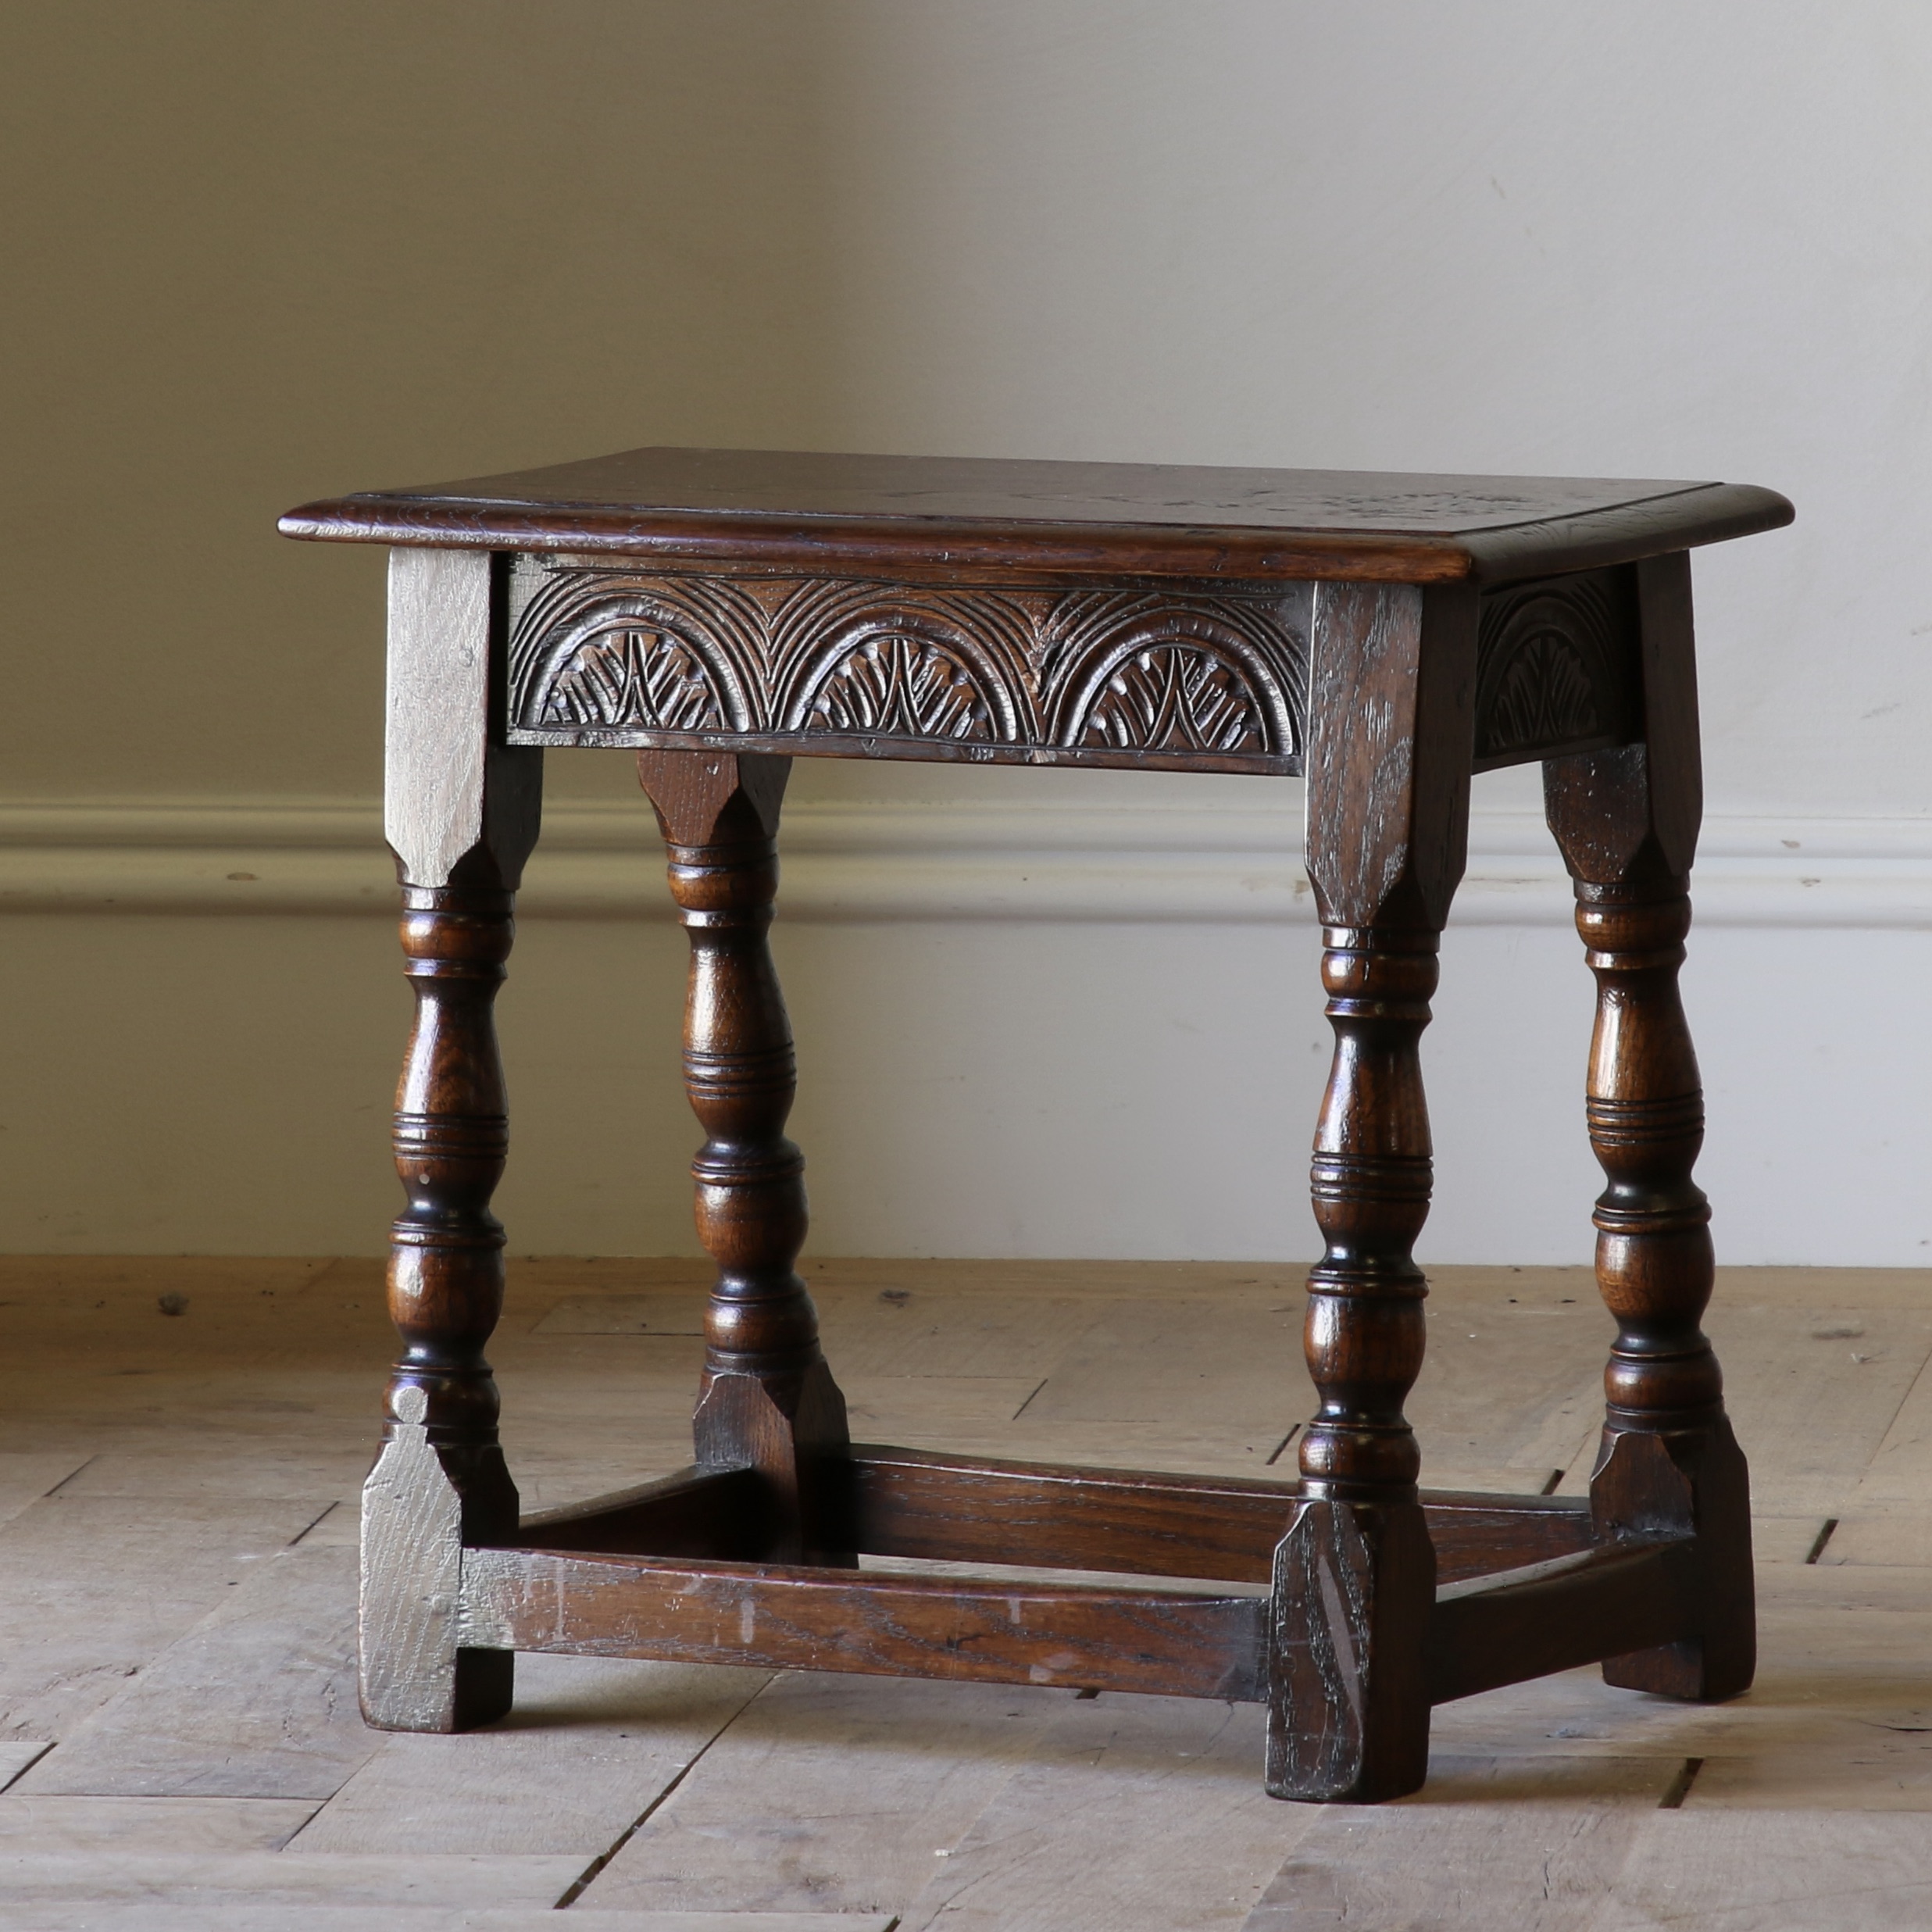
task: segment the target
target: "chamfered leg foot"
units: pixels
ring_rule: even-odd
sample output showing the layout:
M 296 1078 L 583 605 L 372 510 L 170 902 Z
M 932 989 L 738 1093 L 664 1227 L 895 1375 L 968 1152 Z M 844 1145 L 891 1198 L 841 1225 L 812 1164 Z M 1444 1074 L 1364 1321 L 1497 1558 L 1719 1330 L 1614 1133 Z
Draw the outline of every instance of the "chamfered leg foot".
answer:
M 1271 1616 L 1266 1788 L 1272 1797 L 1307 1801 L 1368 1802 L 1407 1795 L 1427 1780 L 1430 1715 L 1423 1645 L 1435 1590 L 1435 1555 L 1419 1503 L 1371 1505 L 1317 1499 L 1302 1504 L 1276 1554 Z
M 363 1487 L 361 1541 L 360 1699 L 363 1717 L 373 1727 L 391 1730 L 452 1733 L 487 1724 L 508 1713 L 513 1699 L 514 1653 L 460 1645 L 458 1615 L 463 1545 L 463 1498 L 424 1425 L 428 1404 L 420 1387 L 406 1384 L 394 1392 L 391 1432 Z M 498 1500 L 507 1488 L 510 1522 L 515 1521 L 515 1493 L 505 1472 L 488 1486 Z M 468 1476 L 489 1477 L 497 1471 L 470 1469 Z
M 1696 1536 L 1700 1635 L 1675 1643 L 1605 1660 L 1604 1680 L 1613 1685 L 1690 1701 L 1723 1701 L 1748 1690 L 1755 1677 L 1756 1644 L 1748 1468 L 1727 1417 L 1701 1428 L 1677 1432 L 1609 1431 L 1591 1486 L 1591 1506 L 1600 1537 L 1621 1531 L 1679 1530 Z

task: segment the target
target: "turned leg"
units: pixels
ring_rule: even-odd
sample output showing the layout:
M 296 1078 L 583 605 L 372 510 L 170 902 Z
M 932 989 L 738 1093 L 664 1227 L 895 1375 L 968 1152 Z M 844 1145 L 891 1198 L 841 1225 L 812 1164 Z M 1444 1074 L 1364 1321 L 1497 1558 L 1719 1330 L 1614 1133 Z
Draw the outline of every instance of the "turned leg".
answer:
M 1417 1048 L 1437 973 L 1434 932 L 1329 927 L 1322 971 L 1337 1045 L 1316 1139 L 1311 1189 L 1325 1252 L 1309 1276 L 1304 1349 L 1320 1405 L 1300 1445 L 1303 1502 L 1276 1559 L 1278 1638 L 1296 1720 L 1270 1758 L 1270 1787 L 1282 1795 L 1368 1799 L 1413 1791 L 1426 1775 L 1428 1705 L 1420 1641 L 1434 1586 L 1434 1556 L 1416 1492 L 1420 1452 L 1402 1405 L 1423 1362 L 1425 1281 L 1410 1252 L 1427 1212 L 1433 1163 Z
M 360 1691 L 366 1720 L 384 1729 L 452 1731 L 500 1717 L 511 1705 L 512 1654 L 459 1645 L 455 1614 L 462 1548 L 512 1538 L 520 1505 L 498 1441 L 498 1394 L 483 1351 L 502 1306 L 504 1234 L 488 1205 L 504 1166 L 507 1137 L 505 1087 L 491 1009 L 512 944 L 513 891 L 536 834 L 541 754 L 489 746 L 487 723 L 491 567 L 487 556 L 398 551 L 392 557 L 387 830 L 404 887 L 403 948 L 416 1009 L 397 1098 L 393 1146 L 408 1205 L 391 1231 L 389 1307 L 403 1345 L 388 1390 L 385 1442 L 363 1491 Z
M 694 1162 L 698 1232 L 719 1270 L 706 1309 L 706 1358 L 693 1422 L 696 1457 L 702 1466 L 757 1468 L 768 1480 L 777 1529 L 768 1554 L 774 1560 L 839 1560 L 818 1524 L 825 1487 L 814 1478 L 841 1458 L 848 1441 L 845 1404 L 820 1348 L 816 1311 L 795 1266 L 807 1227 L 802 1155 L 783 1132 L 796 1088 L 791 1032 L 767 943 L 777 882 L 777 828 L 789 759 L 648 750 L 639 754 L 640 780 L 655 809 L 668 847 L 670 882 L 691 945 L 684 1054 L 687 1095 L 707 1137 Z
M 1604 1675 L 1612 1684 L 1689 1698 L 1723 1698 L 1749 1687 L 1755 1663 L 1747 1467 L 1723 1411 L 1720 1366 L 1699 1325 L 1715 1279 L 1709 1205 L 1691 1174 L 1703 1139 L 1703 1102 L 1698 1066 L 1677 986 L 1691 916 L 1687 886 L 1700 814 L 1687 561 L 1678 556 L 1641 567 L 1648 744 L 1552 761 L 1545 766 L 1547 814 L 1575 883 L 1577 923 L 1598 993 L 1585 1108 L 1590 1140 L 1608 1181 L 1595 1213 L 1598 1285 L 1618 1327 L 1606 1370 L 1606 1424 L 1591 1493 L 1599 1534 L 1673 1529 L 1695 1534 L 1699 1558 L 1701 1636 L 1606 1662 Z
M 1276 1555 L 1266 1788 L 1277 1797 L 1371 1801 L 1414 1791 L 1427 1773 L 1430 1709 L 1423 1648 L 1434 1595 L 1435 1558 L 1416 1493 L 1420 1455 L 1402 1406 L 1423 1361 L 1425 1280 L 1411 1253 L 1430 1202 L 1431 1148 L 1418 1048 L 1437 979 L 1437 937 L 1463 864 L 1470 755 L 1475 598 L 1466 591 L 1323 584 L 1316 592 L 1308 765 L 1308 867 L 1325 927 L 1323 973 L 1336 1049 L 1316 1137 L 1311 1189 L 1325 1251 L 1310 1275 L 1304 1348 L 1320 1406 L 1301 1443 L 1302 1500 Z

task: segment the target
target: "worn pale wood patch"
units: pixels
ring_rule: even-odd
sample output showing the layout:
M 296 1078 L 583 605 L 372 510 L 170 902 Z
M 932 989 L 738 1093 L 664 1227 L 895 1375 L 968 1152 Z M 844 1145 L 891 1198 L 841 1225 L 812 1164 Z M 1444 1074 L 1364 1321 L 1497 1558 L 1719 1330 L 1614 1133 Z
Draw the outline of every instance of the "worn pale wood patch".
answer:
M 1932 1520 L 1932 1370 L 1921 1370 L 1839 1512 L 1848 1520 L 1841 1528 L 1850 1528 L 1852 1519 L 1897 1516 L 1902 1522 Z M 1883 1547 L 1883 1533 L 1859 1535 L 1850 1539 L 1852 1547 L 1873 1552 Z M 1830 1560 L 1885 1560 L 1867 1554 L 1849 1557 L 1841 1549 Z M 1845 1326 L 1864 1326 L 1862 1312 L 1848 1315 Z
M 108 1452 L 93 1457 L 61 1485 L 61 1494 L 70 1498 L 183 1496 L 232 1498 L 295 1498 L 312 1502 L 317 1509 L 332 1497 L 355 1493 L 366 1475 L 370 1459 L 367 1449 L 298 1455 L 259 1446 L 244 1457 L 230 1452 L 198 1452 L 175 1445 L 166 1455 Z
M 0 1525 L 11 1520 L 56 1487 L 70 1485 L 84 1471 L 91 1458 L 59 1453 L 0 1453 Z
M 6 1788 L 53 1746 L 50 1741 L 28 1740 L 10 1740 L 0 1743 L 0 1791 Z
M 1747 1309 L 1714 1303 L 1706 1324 L 1724 1368 L 1727 1405 L 1750 1464 L 1753 1497 L 1783 1514 L 1837 1515 L 1846 1509 L 1886 1440 L 1932 1348 L 1932 1313 L 1881 1309 L 1853 1311 L 1833 1307 Z
M 1867 1565 L 1922 1568 L 1932 1566 L 1932 1517 L 1905 1508 L 1891 1507 L 1871 1513 L 1841 1517 L 1817 1559 L 1821 1566 Z
M 1830 1520 L 1823 1516 L 1765 1516 L 1754 1515 L 1752 1520 L 1752 1553 L 1755 1564 L 1804 1564 L 1812 1561 Z M 1837 1531 L 1834 1530 L 1829 1541 L 1835 1541 Z
M 1687 1809 L 1647 1816 L 1591 1932 L 1662 1932 L 1665 1927 L 1721 1928 L 1721 1932 L 1920 1932 L 1932 1919 L 1932 1859 L 1923 1818 L 1820 1812 L 1803 1809 L 1694 1812 Z
M 1597 1925 L 1597 1915 L 1659 1795 L 1659 1766 L 1619 1766 L 1599 1761 L 1583 1767 L 1580 1779 L 1559 1764 L 1512 1767 L 1487 1790 L 1467 1779 L 1459 1797 L 1379 1806 L 1326 1809 L 1271 1882 L 1245 1923 L 1245 1932 L 1296 1932 L 1317 1927 L 1426 1927 L 1429 1932 L 1493 1932 L 1500 1927 L 1547 1932 L 1582 1932 Z M 1582 1783 L 1587 1795 L 1565 1788 Z
M 820 1291 L 818 1298 L 824 1345 L 838 1375 L 987 1377 L 1045 1379 L 1107 1312 L 1092 1297 L 1034 1296 L 988 1289 L 969 1295 L 934 1291 L 914 1280 L 905 1284 Z
M 125 1687 L 130 1678 L 182 1635 L 314 1518 L 320 1505 L 283 1499 L 69 1498 L 59 1493 L 37 1502 L 0 1530 L 0 1620 L 8 1635 L 0 1647 L 0 1734 L 43 1738 L 70 1734 L 87 1714 Z
M 798 1674 L 781 1677 L 752 1702 L 587 1890 L 582 1908 L 898 1912 L 923 1888 L 940 1853 L 952 1853 L 987 1805 L 1030 1755 L 1043 1730 L 1072 1701 L 1070 1693 L 921 1681 Z
M 521 1359 L 506 1351 L 495 1352 L 500 1380 L 514 1395 L 514 1408 L 505 1416 L 523 1435 L 557 1439 L 570 1424 L 580 1442 L 587 1430 L 615 1429 L 627 1420 L 652 1427 L 687 1429 L 702 1362 L 702 1343 L 696 1337 L 566 1337 L 527 1339 Z
M 377 1749 L 380 1738 L 362 1724 L 358 1711 L 355 1677 L 355 1558 L 348 1550 L 304 1544 L 270 1556 L 210 1612 L 84 1723 L 13 1787 L 23 1795 L 326 1799 Z
M 1274 1302 L 1303 1288 L 1309 1262 L 1166 1262 L 1116 1260 L 816 1257 L 807 1253 L 799 1267 L 814 1297 L 922 1286 L 934 1295 L 970 1298 L 988 1294 L 1012 1294 L 1032 1299 L 1078 1295 L 1106 1304 L 1198 1296 L 1224 1306 Z M 1484 1270 L 1485 1283 L 1495 1271 Z
M 245 1297 L 298 1294 L 340 1265 L 332 1258 L 168 1255 L 12 1255 L 0 1258 L 0 1309 L 32 1314 L 62 1307 L 75 1311 L 105 1298 L 118 1296 L 130 1305 L 151 1305 L 161 1293 L 223 1295 L 239 1302 Z
M 1705 1757 L 1685 1799 L 1685 1809 L 1798 1809 L 1819 1812 L 1932 1812 L 1932 1709 L 1896 1705 L 1877 1708 L 1845 1725 L 1820 1726 L 1821 1735 L 1805 1748 L 1767 1749 L 1737 1756 L 1714 1755 Z
M 1720 1266 L 1718 1270 L 1714 1305 L 1741 1311 L 1755 1309 L 1897 1310 L 1923 1313 L 1932 1307 L 1932 1269 L 1884 1268 L 1770 1266 Z
M 102 1849 L 118 1852 L 220 1852 L 278 1850 L 299 1831 L 316 1809 L 310 1801 L 243 1798 L 19 1796 L 0 1796 L 0 1849 L 59 1853 Z
M 0 1902 L 16 1915 L 43 1904 L 84 1901 L 91 1908 L 121 1902 L 193 1907 L 241 1902 L 256 1911 L 313 1904 L 367 1908 L 405 1905 L 544 1905 L 553 1904 L 577 1877 L 577 1861 L 569 1858 L 497 1856 L 433 1857 L 340 1854 L 310 1857 L 292 1850 L 275 1852 L 18 1852 L 0 1848 Z
M 184 1906 L 145 1900 L 137 1903 L 41 1902 L 17 1914 L 0 1902 L 0 1932 L 371 1932 L 369 1908 L 308 1903 L 284 1905 L 205 1902 Z M 893 1932 L 893 1922 L 886 1914 L 712 1913 L 600 1912 L 590 1920 L 595 1932 Z M 380 1922 L 385 1932 L 555 1932 L 559 1923 L 549 1910 L 385 1905 Z
M 1023 1377 L 854 1376 L 838 1377 L 846 1397 L 852 1432 L 855 1439 L 888 1441 L 910 1447 L 941 1448 L 957 1441 L 959 1430 L 976 1428 L 1009 1441 L 1014 1416 L 1023 1408 L 1028 1415 L 1037 1384 Z
M 425 1397 L 420 1387 L 404 1387 L 395 1396 L 398 1421 L 362 1487 L 359 1606 L 364 1700 L 372 1720 L 393 1729 L 447 1730 L 454 1712 L 462 1543 L 460 1501 L 427 1437 Z
M 1187 1300 L 1126 1302 L 1106 1311 L 1048 1372 L 1045 1385 L 1028 1404 L 1028 1413 L 1039 1422 L 1152 1422 L 1176 1427 L 1280 1433 L 1311 1410 L 1313 1401 L 1301 1358 L 1302 1309 L 1298 1298 L 1273 1308 L 1252 1305 L 1223 1309 L 1208 1322 L 1198 1303 Z
M 904 1932 L 941 1926 L 956 1932 L 1113 1932 L 1123 1925 L 1158 1927 L 1168 1932 L 1239 1925 L 1284 1858 L 1319 1820 L 1319 1809 L 1271 1801 L 1260 1789 L 1265 1716 L 1259 1707 L 1107 1695 L 1066 1707 L 948 1859 L 933 1860 L 931 1878 L 902 1916 Z
M 1423 1370 L 1405 1407 L 1422 1446 L 1425 1482 L 1432 1486 L 1455 1486 L 1445 1473 L 1495 1470 L 1502 1479 L 1497 1487 L 1540 1489 L 1552 1470 L 1574 1469 L 1580 1444 L 1592 1450 L 1603 1412 L 1602 1362 L 1614 1330 L 1590 1282 L 1567 1282 L 1562 1298 L 1536 1292 L 1529 1281 L 1516 1276 L 1502 1295 L 1433 1291 L 1427 1303 L 1427 1345 Z
M 301 1534 L 295 1547 L 331 1548 L 355 1549 L 359 1547 L 359 1523 L 358 1508 L 353 1500 L 340 1499 L 331 1504 Z
M 533 1336 L 596 1335 L 702 1336 L 705 1294 L 702 1288 L 659 1291 L 641 1294 L 570 1298 L 558 1302 L 529 1331 Z
M 768 1680 L 762 1672 L 534 1655 L 519 1658 L 515 1708 L 507 1718 L 487 1729 L 459 1736 L 391 1734 L 302 1833 L 301 1850 L 451 1853 L 482 1845 L 505 1853 L 576 1853 L 587 1860 L 610 1848 Z

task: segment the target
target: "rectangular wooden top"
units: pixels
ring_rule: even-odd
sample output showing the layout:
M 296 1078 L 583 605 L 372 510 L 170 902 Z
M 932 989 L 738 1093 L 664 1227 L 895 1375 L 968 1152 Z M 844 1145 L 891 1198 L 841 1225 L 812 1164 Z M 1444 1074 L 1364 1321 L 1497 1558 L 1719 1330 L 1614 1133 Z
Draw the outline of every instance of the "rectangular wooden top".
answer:
M 531 552 L 609 552 L 699 566 L 730 562 L 807 572 L 1009 571 L 1022 576 L 1495 582 L 1603 566 L 1748 534 L 1790 522 L 1792 506 L 1775 492 L 1750 486 L 1677 481 L 1463 476 L 655 448 L 505 475 L 348 496 L 302 505 L 280 520 L 284 534 L 310 539 Z

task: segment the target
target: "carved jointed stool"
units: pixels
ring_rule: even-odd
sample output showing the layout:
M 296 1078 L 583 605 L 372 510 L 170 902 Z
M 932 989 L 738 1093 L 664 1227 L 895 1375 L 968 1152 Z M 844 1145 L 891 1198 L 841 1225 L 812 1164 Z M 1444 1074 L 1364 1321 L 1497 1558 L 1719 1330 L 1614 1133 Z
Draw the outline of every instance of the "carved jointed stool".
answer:
M 1748 1685 L 1755 1652 L 1746 1477 L 1699 1321 L 1713 1281 L 1708 1208 L 1691 1174 L 1702 1134 L 1698 1070 L 1677 991 L 1701 796 L 1687 548 L 1781 525 L 1791 507 L 1768 491 L 1719 484 L 1373 475 L 652 450 L 512 476 L 313 504 L 283 520 L 289 535 L 391 545 L 387 822 L 404 890 L 403 945 L 419 1004 L 395 1122 L 407 1209 L 395 1226 L 390 1305 L 404 1342 L 362 1523 L 362 1698 L 373 1725 L 451 1731 L 504 1713 L 518 1649 L 1105 1688 L 1265 1702 L 1269 1791 L 1290 1798 L 1382 1799 L 1423 1783 L 1432 1704 L 1599 1659 L 1610 1682 L 1686 1698 L 1725 1698 Z M 778 878 L 774 839 L 791 755 L 1306 774 L 1308 867 L 1322 920 L 1335 1058 L 1314 1141 L 1312 1200 L 1327 1249 L 1311 1273 L 1305 1352 L 1320 1397 L 1294 1484 L 1045 1466 L 853 1445 L 795 1261 L 806 1230 L 801 1155 L 782 1133 L 795 1088 L 791 1039 L 766 941 Z M 491 1009 L 511 945 L 512 895 L 537 834 L 541 747 L 635 746 L 693 952 L 684 1046 L 688 1094 L 708 1137 L 695 1165 L 699 1231 L 717 1265 L 689 1470 L 520 1524 L 484 1348 L 501 1309 L 504 1235 L 488 1205 L 505 1158 L 505 1100 Z M 1402 1402 L 1423 1362 L 1424 1278 L 1410 1255 L 1429 1203 L 1431 1149 L 1417 1055 L 1451 898 L 1463 866 L 1471 772 L 1538 759 L 1599 996 L 1586 1119 L 1609 1184 L 1596 1209 L 1598 1280 L 1616 1320 L 1602 1449 L 1587 1502 L 1423 1492 Z M 1247 1591 L 1055 1585 L 859 1570 L 860 1554 L 1221 1580 Z

